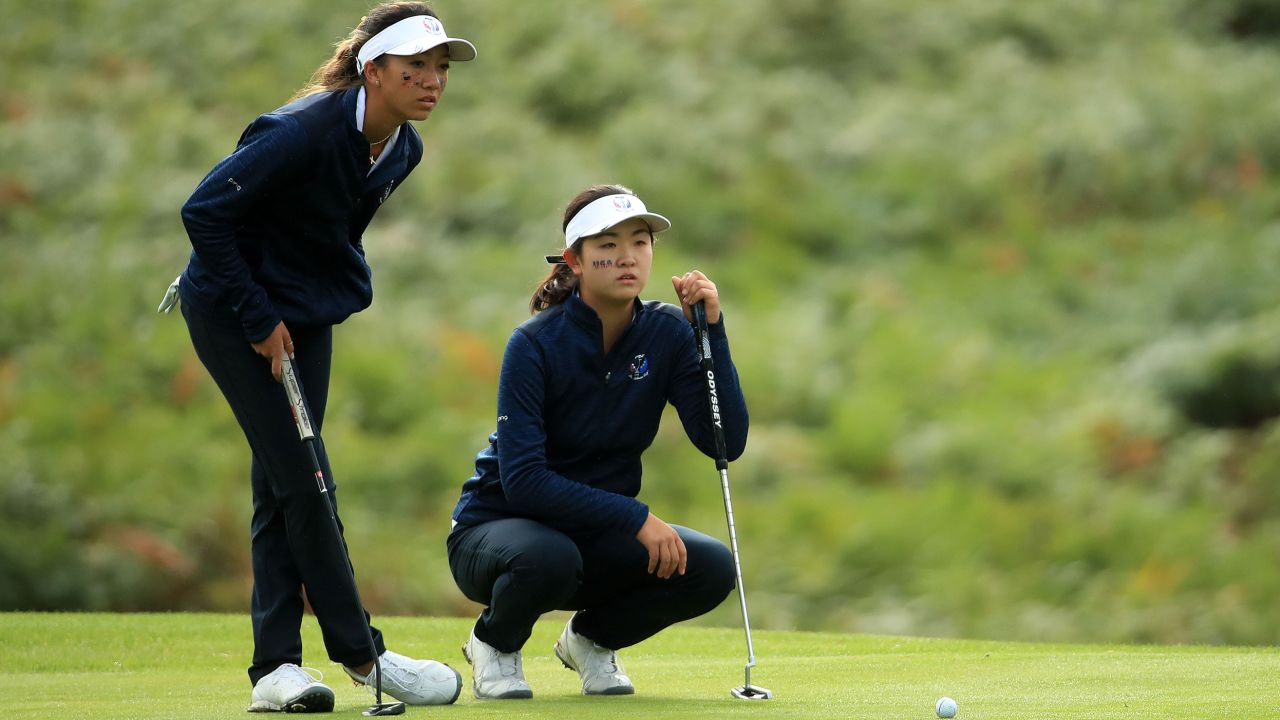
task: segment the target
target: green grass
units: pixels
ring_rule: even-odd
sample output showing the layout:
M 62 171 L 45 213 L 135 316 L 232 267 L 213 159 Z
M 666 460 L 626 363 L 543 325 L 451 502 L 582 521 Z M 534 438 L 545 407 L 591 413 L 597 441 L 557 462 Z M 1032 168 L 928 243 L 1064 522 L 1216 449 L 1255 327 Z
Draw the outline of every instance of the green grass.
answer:
M 934 699 L 945 694 L 958 699 L 961 720 L 1048 718 L 1273 718 L 1280 707 L 1280 654 L 1258 648 L 1054 645 L 811 633 L 761 632 L 756 637 L 760 663 L 754 679 L 776 693 L 773 701 L 749 703 L 731 699 L 727 690 L 742 682 L 743 637 L 740 628 L 675 628 L 622 654 L 639 694 L 620 698 L 583 698 L 574 674 L 562 668 L 550 650 L 564 618 L 549 617 L 538 625 L 525 653 L 525 670 L 537 696 L 531 701 L 477 702 L 466 687 L 458 704 L 445 708 L 410 708 L 409 716 L 445 718 L 708 718 L 932 718 Z M 121 720 L 242 717 L 251 691 L 243 670 L 251 646 L 246 615 L 183 614 L 19 614 L 0 614 L 0 718 L 108 718 Z M 391 647 L 407 654 L 441 659 L 471 675 L 458 649 L 470 625 L 466 619 L 387 617 L 379 621 Z M 309 618 L 303 629 L 308 664 L 322 670 L 337 693 L 336 717 L 358 718 L 370 698 L 345 680 L 339 668 L 325 659 L 315 621 Z

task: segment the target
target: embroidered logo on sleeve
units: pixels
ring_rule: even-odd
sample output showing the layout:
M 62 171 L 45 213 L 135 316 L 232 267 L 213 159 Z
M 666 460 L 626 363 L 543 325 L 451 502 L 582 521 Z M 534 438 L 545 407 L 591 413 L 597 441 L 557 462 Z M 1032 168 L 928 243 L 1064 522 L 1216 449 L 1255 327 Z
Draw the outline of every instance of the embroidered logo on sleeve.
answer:
M 391 193 L 393 189 L 395 181 L 393 180 L 387 184 L 378 201 L 379 205 L 383 204 L 387 199 Z
M 628 369 L 628 376 L 632 381 L 642 379 L 648 375 L 650 367 L 649 362 L 645 354 L 638 354 L 633 357 Z

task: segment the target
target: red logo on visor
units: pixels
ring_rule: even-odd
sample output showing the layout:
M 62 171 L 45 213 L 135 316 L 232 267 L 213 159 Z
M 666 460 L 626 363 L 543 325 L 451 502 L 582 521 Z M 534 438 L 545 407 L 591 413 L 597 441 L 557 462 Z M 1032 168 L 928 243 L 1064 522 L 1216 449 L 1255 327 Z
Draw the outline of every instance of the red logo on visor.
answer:
M 612 202 L 616 210 L 620 211 L 629 209 L 631 206 L 631 202 L 628 198 L 622 197 L 615 197 Z
M 436 19 L 429 16 L 423 17 L 423 25 L 426 31 L 431 34 L 443 34 L 443 28 L 440 22 Z

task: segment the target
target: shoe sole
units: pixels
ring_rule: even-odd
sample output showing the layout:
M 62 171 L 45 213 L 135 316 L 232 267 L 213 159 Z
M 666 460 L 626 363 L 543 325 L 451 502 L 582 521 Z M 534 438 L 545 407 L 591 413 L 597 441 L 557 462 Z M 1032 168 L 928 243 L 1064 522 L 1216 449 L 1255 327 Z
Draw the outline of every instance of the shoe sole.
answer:
M 248 708 L 248 712 L 321 713 L 333 711 L 335 699 L 332 691 L 319 688 L 314 688 L 303 692 L 300 696 L 282 705 L 278 705 L 267 701 L 259 701 L 254 703 Z
M 474 682 L 474 670 L 473 672 L 473 694 L 477 699 L 482 700 L 529 699 L 533 697 L 532 690 L 517 690 L 509 691 L 500 695 L 481 695 L 475 687 Z M 474 664 L 470 655 L 466 643 L 461 647 L 462 653 L 468 664 L 474 668 Z M 459 681 L 459 693 L 461 686 L 461 681 Z
M 524 699 L 531 699 L 533 696 L 532 690 L 513 690 L 499 695 L 485 695 L 475 694 L 476 700 L 501 700 Z
M 562 663 L 564 667 L 573 671 L 578 672 L 577 668 L 572 665 L 566 657 L 567 653 L 564 652 L 559 641 L 557 641 L 553 647 L 553 651 L 556 656 Z
M 599 692 L 588 692 L 584 687 L 582 695 L 603 695 L 607 696 L 630 695 L 635 693 L 634 686 L 615 686 Z M 566 658 L 567 652 L 563 651 L 560 642 L 557 641 L 553 647 L 554 655 L 561 661 L 565 668 L 581 674 L 579 670 L 571 664 L 569 660 Z
M 451 699 L 446 704 L 450 705 L 456 702 L 460 696 L 463 683 L 461 674 L 456 670 L 454 670 L 456 683 L 455 691 Z M 447 665 L 446 666 L 453 670 L 453 668 Z

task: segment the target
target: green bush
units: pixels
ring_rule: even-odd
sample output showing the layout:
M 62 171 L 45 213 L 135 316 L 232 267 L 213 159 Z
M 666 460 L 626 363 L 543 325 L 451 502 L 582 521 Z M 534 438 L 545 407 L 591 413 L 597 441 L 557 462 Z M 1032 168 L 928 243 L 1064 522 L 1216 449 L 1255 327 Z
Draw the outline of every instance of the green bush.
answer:
M 1203 337 L 1189 339 L 1173 353 L 1176 357 L 1159 380 L 1161 389 L 1168 400 L 1189 421 L 1206 427 L 1254 429 L 1265 425 L 1280 415 L 1280 338 L 1270 317 L 1247 326 L 1225 326 Z

